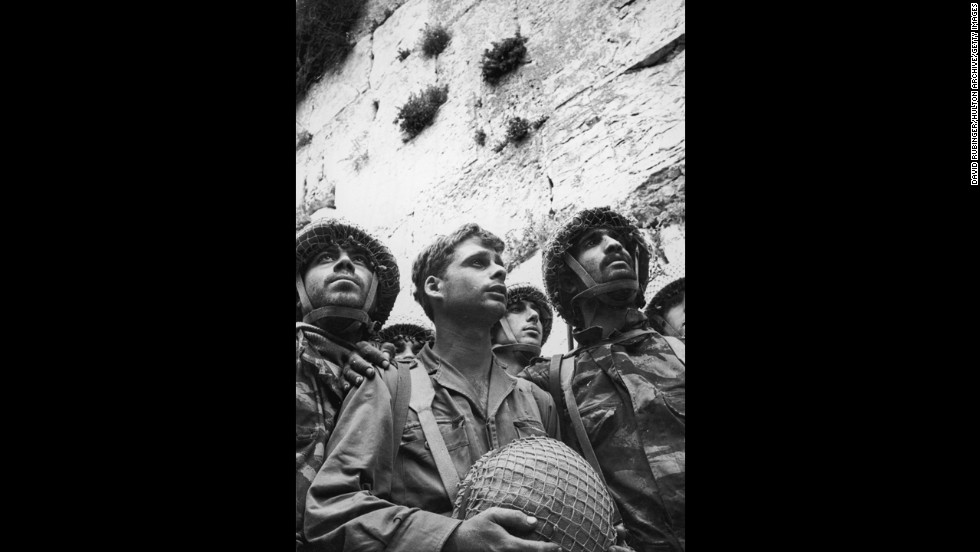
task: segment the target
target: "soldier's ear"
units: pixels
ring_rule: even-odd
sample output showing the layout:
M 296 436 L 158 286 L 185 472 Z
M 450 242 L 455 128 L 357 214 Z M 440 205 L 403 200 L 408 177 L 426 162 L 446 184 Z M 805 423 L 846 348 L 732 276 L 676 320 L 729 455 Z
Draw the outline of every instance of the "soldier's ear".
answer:
M 431 299 L 437 298 L 442 299 L 443 297 L 443 280 L 433 275 L 429 275 L 423 283 L 423 293 Z

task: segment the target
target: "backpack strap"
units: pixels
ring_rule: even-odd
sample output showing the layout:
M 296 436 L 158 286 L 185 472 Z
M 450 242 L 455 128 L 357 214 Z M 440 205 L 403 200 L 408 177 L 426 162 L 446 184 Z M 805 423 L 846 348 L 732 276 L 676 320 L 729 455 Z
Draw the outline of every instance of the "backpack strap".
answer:
M 403 433 L 409 407 L 409 402 L 412 389 L 410 371 L 412 363 L 396 362 L 397 370 L 397 378 L 392 377 L 386 378 L 392 398 L 393 403 L 392 407 L 394 420 L 393 427 L 393 452 L 397 456 L 401 442 L 401 438 Z
M 574 373 L 575 357 L 568 359 L 562 358 L 562 354 L 557 354 L 552 357 L 550 374 L 551 386 L 556 405 L 560 404 L 559 397 L 555 395 L 555 381 L 559 382 L 560 386 L 576 437 L 585 458 L 608 489 L 603 473 L 584 426 L 571 386 L 572 377 Z M 622 522 L 622 517 L 616 504 L 613 499 L 614 526 Z
M 451 504 L 455 501 L 459 484 L 459 476 L 453 463 L 430 406 L 435 396 L 431 380 L 424 366 L 417 364 L 410 372 L 411 378 L 411 398 L 408 406 L 417 413 L 426 443 L 432 455 Z

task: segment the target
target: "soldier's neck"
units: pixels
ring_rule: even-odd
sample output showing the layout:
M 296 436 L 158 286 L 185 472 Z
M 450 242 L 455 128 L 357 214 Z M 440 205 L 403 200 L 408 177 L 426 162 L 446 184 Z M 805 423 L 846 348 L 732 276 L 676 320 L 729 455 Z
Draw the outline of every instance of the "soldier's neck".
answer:
M 361 326 L 357 324 L 357 329 L 352 332 L 346 332 L 345 330 L 350 327 L 352 320 L 344 318 L 330 318 L 322 318 L 316 322 L 316 326 L 332 335 L 350 342 L 355 343 L 360 340 L 360 330 Z
M 467 378 L 482 381 L 489 377 L 489 368 L 492 355 L 491 350 L 490 325 L 460 324 L 458 319 L 436 317 L 436 339 L 432 349 L 434 353 L 454 366 Z
M 582 328 L 588 328 L 594 326 L 598 326 L 602 328 L 602 337 L 607 338 L 612 332 L 620 329 L 626 324 L 627 318 L 628 307 L 618 307 L 607 305 L 595 299 L 583 302 L 580 308 L 583 315 L 584 324 Z

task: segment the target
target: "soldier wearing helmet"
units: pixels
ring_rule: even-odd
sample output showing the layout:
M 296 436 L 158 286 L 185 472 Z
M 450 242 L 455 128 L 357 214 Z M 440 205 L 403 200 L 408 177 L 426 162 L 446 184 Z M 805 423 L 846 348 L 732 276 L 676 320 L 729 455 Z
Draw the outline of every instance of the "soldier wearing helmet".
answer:
M 439 237 L 419 254 L 412 266 L 413 295 L 435 326 L 435 343 L 423 347 L 416 357 L 398 359 L 398 370 L 389 370 L 376 379 L 364 381 L 349 395 L 327 448 L 327 456 L 308 493 L 304 533 L 316 550 L 367 550 L 447 552 L 502 549 L 559 552 L 559 545 L 527 539 L 538 521 L 516 510 L 491 508 L 465 521 L 450 518 L 460 481 L 482 454 L 526 436 L 558 436 L 556 409 L 550 395 L 529 382 L 511 376 L 497 364 L 491 350 L 491 329 L 506 312 L 506 271 L 501 255 L 505 246 L 499 238 L 475 224 L 466 224 L 447 236 Z M 408 407 L 400 407 L 406 399 L 404 384 L 409 386 Z
M 550 302 L 573 329 L 578 348 L 549 362 L 537 362 L 519 375 L 558 395 L 563 441 L 598 465 L 629 534 L 627 542 L 638 551 L 684 551 L 685 545 L 685 371 L 682 344 L 651 329 L 642 311 L 651 255 L 635 222 L 606 207 L 583 210 L 569 219 L 550 240 L 543 253 L 543 277 Z M 580 430 L 589 447 L 582 447 L 577 436 Z M 565 397 L 575 402 L 570 410 Z
M 685 278 L 682 277 L 669 283 L 656 293 L 649 303 L 644 311 L 653 328 L 657 329 L 662 335 L 682 338 L 686 338 L 685 293 Z
M 393 344 L 395 348 L 395 358 L 414 357 L 422 348 L 426 344 L 432 344 L 434 340 L 434 332 L 419 321 L 407 318 L 402 320 L 389 322 L 378 334 L 379 341 Z
M 516 375 L 528 365 L 531 360 L 539 356 L 542 347 L 550 335 L 553 317 L 551 308 L 544 294 L 537 288 L 529 284 L 517 284 L 507 287 L 507 312 L 493 328 L 492 334 L 493 352 L 498 362 L 512 375 Z
M 350 387 L 345 378 L 355 383 L 361 378 L 350 369 L 366 373 L 372 366 L 365 358 L 385 368 L 388 358 L 365 341 L 373 335 L 374 328 L 386 321 L 399 291 L 397 264 L 388 249 L 376 239 L 352 224 L 332 219 L 320 219 L 304 227 L 296 236 L 296 407 L 296 537 L 297 549 L 303 544 L 302 531 L 307 491 L 323 461 L 326 444 L 345 394 Z

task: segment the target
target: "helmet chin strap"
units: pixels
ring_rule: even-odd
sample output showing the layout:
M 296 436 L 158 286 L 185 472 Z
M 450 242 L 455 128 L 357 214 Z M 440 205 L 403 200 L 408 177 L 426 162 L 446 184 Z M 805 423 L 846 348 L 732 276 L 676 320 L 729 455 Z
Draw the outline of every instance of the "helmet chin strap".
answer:
M 373 308 L 376 300 L 378 278 L 372 277 L 365 302 L 361 309 L 336 306 L 326 306 L 318 308 L 314 308 L 306 292 L 301 275 L 297 271 L 296 276 L 296 288 L 302 305 L 303 317 L 303 322 L 314 325 L 318 321 L 325 318 L 335 318 L 348 319 L 352 322 L 340 332 L 345 334 L 356 331 L 362 326 L 372 327 L 373 323 L 367 313 Z
M 519 343 L 510 325 L 505 316 L 500 319 L 499 323 L 506 337 L 509 342 L 492 346 L 492 351 L 513 351 L 527 354 L 532 356 L 539 356 L 541 351 L 541 346 L 523 343 Z
M 566 252 L 564 256 L 565 263 L 580 279 L 587 288 L 572 298 L 571 304 L 575 305 L 578 301 L 595 298 L 607 305 L 617 307 L 631 306 L 636 298 L 622 299 L 615 299 L 607 295 L 613 292 L 623 290 L 639 291 L 639 276 L 634 269 L 635 279 L 623 279 L 601 284 L 596 283 L 593 279 L 577 260 Z

